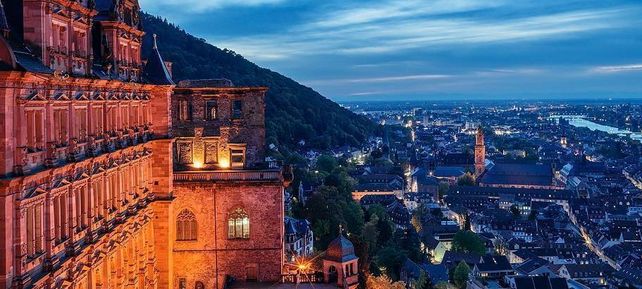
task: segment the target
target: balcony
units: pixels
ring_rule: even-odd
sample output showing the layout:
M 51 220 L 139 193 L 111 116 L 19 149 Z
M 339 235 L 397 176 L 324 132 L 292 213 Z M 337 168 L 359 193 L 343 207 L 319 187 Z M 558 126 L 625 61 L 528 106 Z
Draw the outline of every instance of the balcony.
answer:
M 178 172 L 174 172 L 174 181 L 179 182 L 280 182 L 285 180 L 282 171 L 279 169 L 272 169 L 270 170 L 232 170 L 210 171 L 200 171 Z

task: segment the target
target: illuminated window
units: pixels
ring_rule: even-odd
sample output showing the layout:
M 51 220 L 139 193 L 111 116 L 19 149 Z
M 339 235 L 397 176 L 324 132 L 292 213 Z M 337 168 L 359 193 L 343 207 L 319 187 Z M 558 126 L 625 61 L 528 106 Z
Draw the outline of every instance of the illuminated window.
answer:
M 217 109 L 218 109 L 216 100 L 211 100 L 206 102 L 206 119 L 212 121 L 212 120 L 216 120 L 217 116 Z
M 233 212 L 229 215 L 228 222 L 228 239 L 249 239 L 249 233 L 250 227 L 249 217 L 243 209 L 239 208 Z
M 192 241 L 197 239 L 197 224 L 195 216 L 191 211 L 185 209 L 180 212 L 177 218 L 177 224 L 176 235 L 178 241 Z

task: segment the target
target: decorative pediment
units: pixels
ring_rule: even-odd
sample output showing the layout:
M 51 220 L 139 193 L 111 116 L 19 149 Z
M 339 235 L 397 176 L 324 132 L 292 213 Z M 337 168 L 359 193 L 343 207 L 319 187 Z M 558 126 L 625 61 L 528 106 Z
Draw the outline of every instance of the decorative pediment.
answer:
M 132 99 L 137 100 L 141 100 L 141 95 L 137 94 L 138 93 L 133 93 Z
M 74 174 L 74 181 L 76 181 L 88 178 L 89 176 L 86 170 L 84 169 L 79 169 L 76 172 L 75 176 Z
M 58 92 L 54 92 L 53 96 L 52 94 L 52 99 L 62 101 L 66 101 L 70 100 L 70 97 L 65 93 L 61 91 L 56 91 Z
M 109 100 L 119 100 L 118 97 L 118 95 L 117 94 L 113 92 L 109 92 L 107 98 Z
M 93 165 L 91 173 L 93 174 L 97 174 L 105 171 L 105 169 L 102 163 L 98 162 L 97 162 Z
M 46 99 L 42 94 L 37 91 L 33 91 L 23 97 L 23 99 L 27 100 L 28 101 L 45 101 Z
M 74 97 L 77 100 L 89 100 L 88 93 L 81 91 L 80 91 L 76 93 Z
M 143 94 L 142 99 L 145 100 L 150 100 L 151 98 L 149 94 Z
M 91 97 L 92 100 L 105 100 L 105 98 L 103 94 L 104 93 L 102 93 L 98 91 L 97 91 L 93 93 Z
M 131 98 L 130 94 L 125 92 L 121 94 L 120 97 L 121 100 L 130 100 Z
M 41 194 L 45 194 L 47 191 L 42 187 L 44 186 L 40 185 L 25 190 L 25 192 L 23 196 L 25 198 L 31 198 L 37 196 Z
M 52 182 L 51 188 L 53 189 L 58 188 L 71 184 L 71 183 L 67 178 L 63 177 L 56 179 Z

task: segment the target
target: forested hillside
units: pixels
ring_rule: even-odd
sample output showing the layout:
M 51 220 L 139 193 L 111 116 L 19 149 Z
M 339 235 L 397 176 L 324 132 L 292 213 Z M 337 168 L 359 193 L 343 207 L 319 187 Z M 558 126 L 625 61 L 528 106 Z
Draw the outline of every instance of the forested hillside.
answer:
M 144 14 L 142 18 L 146 33 L 143 55 L 147 55 L 151 48 L 152 34 L 158 34 L 158 46 L 165 60 L 173 62 L 173 77 L 177 82 L 184 79 L 225 78 L 232 80 L 235 85 L 244 86 L 269 86 L 266 103 L 267 144 L 273 143 L 290 150 L 297 146 L 300 140 L 305 140 L 307 146 L 319 149 L 326 149 L 347 144 L 352 145 L 360 144 L 377 126 L 364 117 L 355 114 L 324 97 L 312 89 L 278 73 L 258 66 L 232 51 L 218 48 L 189 34 L 178 27 L 158 17 Z

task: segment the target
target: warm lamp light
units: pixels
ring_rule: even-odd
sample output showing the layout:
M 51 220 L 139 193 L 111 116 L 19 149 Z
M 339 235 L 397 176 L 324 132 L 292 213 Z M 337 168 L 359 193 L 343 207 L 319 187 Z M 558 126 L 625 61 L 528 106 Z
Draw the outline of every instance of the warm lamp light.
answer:
M 193 167 L 199 169 L 197 168 L 201 168 L 203 167 L 203 163 L 199 161 L 196 161 L 193 163 Z
M 228 168 L 230 167 L 230 163 L 229 160 L 225 159 L 221 159 L 220 161 L 219 159 L 219 166 L 222 168 Z

